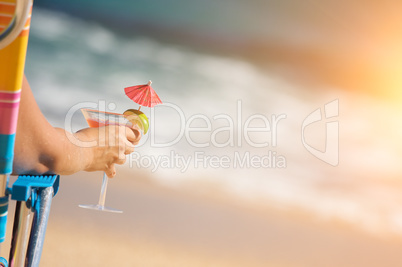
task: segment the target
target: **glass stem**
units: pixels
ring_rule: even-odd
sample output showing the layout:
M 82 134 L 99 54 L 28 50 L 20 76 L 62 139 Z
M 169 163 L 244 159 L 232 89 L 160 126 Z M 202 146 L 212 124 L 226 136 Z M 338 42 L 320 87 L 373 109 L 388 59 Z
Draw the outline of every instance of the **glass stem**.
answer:
M 100 206 L 104 206 L 105 204 L 106 192 L 107 190 L 108 178 L 106 174 L 107 173 L 104 173 L 103 178 L 101 190 L 99 200 L 99 204 Z

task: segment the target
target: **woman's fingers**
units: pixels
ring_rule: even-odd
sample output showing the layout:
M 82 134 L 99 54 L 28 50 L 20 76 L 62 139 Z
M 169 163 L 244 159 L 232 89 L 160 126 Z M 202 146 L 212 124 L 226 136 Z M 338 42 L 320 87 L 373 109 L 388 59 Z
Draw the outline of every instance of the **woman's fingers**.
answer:
M 136 127 L 131 128 L 127 127 L 125 127 L 125 131 L 127 140 L 133 144 L 138 144 L 141 138 L 141 134 L 140 130 Z
M 126 155 L 130 154 L 134 152 L 135 148 L 133 144 L 127 140 L 125 140 L 124 153 Z
M 124 154 L 120 157 L 122 158 L 119 157 L 115 162 L 115 164 L 121 165 L 125 163 L 126 162 L 126 158 Z
M 123 165 L 126 161 L 126 155 L 133 153 L 135 148 L 135 144 L 138 143 L 141 137 L 141 132 L 136 128 L 131 128 L 124 126 L 110 125 L 103 128 L 98 128 L 98 139 L 97 141 L 99 145 L 94 149 L 95 155 L 93 162 L 90 167 L 86 168 L 89 170 L 104 170 L 108 178 L 114 177 L 116 173 L 115 164 Z
M 112 164 L 110 165 L 104 170 L 106 174 L 108 177 L 109 178 L 113 178 L 116 174 L 115 164 Z
M 116 160 L 115 159 L 115 163 L 120 165 L 125 163 L 126 159 L 125 152 L 126 151 L 125 148 L 126 147 L 124 144 L 120 146 L 118 152 L 118 156 Z

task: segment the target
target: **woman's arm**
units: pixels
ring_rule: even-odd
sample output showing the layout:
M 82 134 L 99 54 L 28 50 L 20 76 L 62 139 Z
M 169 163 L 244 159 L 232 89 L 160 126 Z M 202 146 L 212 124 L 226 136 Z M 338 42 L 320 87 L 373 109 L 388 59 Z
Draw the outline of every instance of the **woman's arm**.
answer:
M 115 176 L 115 168 L 114 164 L 123 164 L 125 160 L 125 155 L 134 151 L 134 145 L 139 141 L 140 135 L 140 131 L 122 126 L 107 126 L 101 131 L 97 128 L 88 128 L 81 130 L 74 135 L 62 129 L 52 127 L 43 115 L 38 106 L 31 91 L 30 87 L 25 77 L 24 77 L 22 88 L 15 147 L 14 168 L 14 174 L 22 174 L 26 173 L 33 174 L 55 173 L 60 174 L 71 174 L 82 170 L 89 171 L 105 171 L 109 177 Z M 95 141 L 105 145 L 84 148 L 70 142 L 75 138 L 84 141 Z

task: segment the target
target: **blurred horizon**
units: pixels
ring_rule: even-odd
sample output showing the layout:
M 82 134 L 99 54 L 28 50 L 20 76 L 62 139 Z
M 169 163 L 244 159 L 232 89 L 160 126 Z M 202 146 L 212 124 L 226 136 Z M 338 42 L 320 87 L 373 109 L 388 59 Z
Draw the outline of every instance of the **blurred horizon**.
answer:
M 356 1 L 314 0 L 305 1 L 285 0 L 216 1 L 208 0 L 200 2 L 179 0 L 137 1 L 85 1 L 37 0 L 34 5 L 60 11 L 88 21 L 93 21 L 129 36 L 147 36 L 163 42 L 190 46 L 195 49 L 248 60 L 297 82 L 310 82 L 315 85 L 330 84 L 345 90 L 355 91 L 392 102 L 402 100 L 402 94 L 399 89 L 402 85 L 402 38 L 400 34 L 402 26 L 398 11 L 402 8 L 401 1 L 389 1 L 379 4 L 373 1 L 354 0 Z

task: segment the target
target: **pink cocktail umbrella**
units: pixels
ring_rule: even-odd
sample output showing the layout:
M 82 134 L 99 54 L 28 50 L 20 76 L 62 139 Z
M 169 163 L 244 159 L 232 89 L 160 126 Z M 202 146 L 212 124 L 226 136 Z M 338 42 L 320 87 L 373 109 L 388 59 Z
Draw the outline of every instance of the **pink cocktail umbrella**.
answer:
M 151 86 L 152 82 L 150 80 L 147 84 L 128 87 L 124 89 L 127 96 L 136 103 L 140 105 L 140 110 L 141 106 L 144 106 L 149 107 L 153 107 L 158 104 L 161 104 L 162 102 L 159 97 Z

